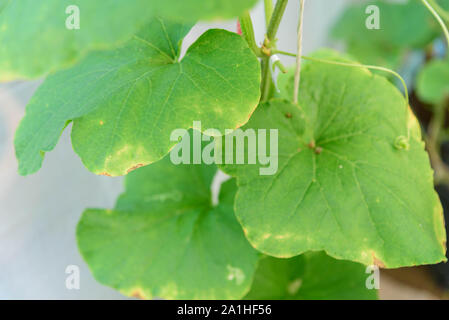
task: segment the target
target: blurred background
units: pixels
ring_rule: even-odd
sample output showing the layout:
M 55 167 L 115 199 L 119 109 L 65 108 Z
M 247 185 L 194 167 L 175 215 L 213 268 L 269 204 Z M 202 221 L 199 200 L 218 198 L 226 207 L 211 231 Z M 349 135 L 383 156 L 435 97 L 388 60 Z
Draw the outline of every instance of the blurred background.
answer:
M 113 178 L 96 176 L 85 169 L 80 160 L 72 150 L 69 136 L 70 128 L 66 129 L 54 151 L 47 154 L 41 170 L 35 174 L 24 178 L 17 174 L 17 164 L 14 153 L 13 140 L 15 130 L 24 113 L 26 104 L 41 81 L 30 81 L 0 84 L 0 299 L 125 299 L 119 293 L 96 282 L 78 253 L 75 236 L 75 229 L 79 218 L 84 209 L 89 207 L 112 208 L 116 198 L 122 191 L 122 178 Z M 428 299 L 445 297 L 444 291 L 435 279 L 434 274 L 425 267 L 400 269 L 382 272 L 380 298 L 385 299 Z M 329 38 L 330 29 L 348 4 L 361 1 L 337 0 L 307 0 L 306 5 L 306 14 L 304 24 L 304 54 L 308 54 L 321 47 L 345 48 L 342 43 Z M 278 34 L 278 49 L 291 52 L 296 52 L 296 35 L 298 8 L 298 1 L 290 1 Z M 215 27 L 236 31 L 236 20 L 209 24 L 200 23 L 190 33 L 184 42 L 184 50 L 201 34 L 208 28 Z M 67 276 L 65 270 L 68 265 L 79 265 L 81 278 L 79 290 L 67 290 L 65 283 Z M 265 27 L 263 6 L 260 2 L 252 12 L 257 41 L 262 43 Z M 289 65 L 294 64 L 294 58 L 282 57 L 284 64 Z

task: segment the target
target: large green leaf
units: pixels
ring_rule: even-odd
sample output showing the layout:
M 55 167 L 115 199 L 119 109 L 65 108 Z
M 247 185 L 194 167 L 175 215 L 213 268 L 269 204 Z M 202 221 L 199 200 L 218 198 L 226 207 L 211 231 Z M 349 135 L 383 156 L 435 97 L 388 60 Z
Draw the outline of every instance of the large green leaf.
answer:
M 444 103 L 444 99 L 449 98 L 449 61 L 445 60 L 434 60 L 425 66 L 420 72 L 417 79 L 417 93 L 421 100 L 427 103 L 436 104 Z
M 398 3 L 382 0 L 370 0 L 355 4 L 346 9 L 333 28 L 331 35 L 333 38 L 344 40 L 347 46 L 347 51 L 358 59 L 364 63 L 378 65 L 395 69 L 399 66 L 404 55 L 409 49 L 422 48 L 429 44 L 441 31 L 434 18 L 420 1 L 414 0 Z M 366 8 L 370 5 L 374 5 L 379 8 L 380 22 L 380 29 L 370 29 L 366 28 L 366 19 L 370 16 L 366 12 Z
M 259 98 L 260 69 L 258 60 L 241 37 L 234 33 L 215 29 L 207 31 L 190 47 L 183 59 L 179 61 L 180 42 L 189 30 L 189 26 L 167 23 L 157 19 L 147 26 L 123 47 L 117 50 L 96 52 L 91 54 L 74 68 L 57 73 L 47 79 L 32 98 L 17 132 L 15 142 L 20 174 L 31 174 L 40 168 L 44 153 L 53 149 L 68 120 L 74 120 L 72 134 L 73 147 L 89 170 L 97 174 L 104 174 L 113 176 L 126 174 L 130 169 L 151 163 L 162 158 L 176 142 L 169 141 L 172 130 L 191 127 L 194 120 L 202 121 L 203 128 L 217 128 L 223 132 L 227 128 L 237 128 L 246 122 L 257 105 Z
M 80 56 L 93 49 L 100 49 L 116 45 L 128 39 L 131 35 L 139 30 L 152 14 L 147 5 L 145 0 L 106 0 L 102 1 L 80 0 L 48 0 L 44 1 L 26 0 L 0 0 L 0 81 L 6 81 L 24 78 L 31 78 L 38 77 L 64 66 L 70 65 Z M 66 26 L 66 20 L 69 16 L 66 12 L 66 8 L 71 5 L 77 5 L 80 10 L 80 30 L 69 30 Z
M 160 297 L 168 299 L 240 299 L 249 291 L 259 255 L 247 242 L 233 212 L 233 201 L 236 189 L 234 180 L 227 182 L 222 186 L 219 205 L 215 206 L 211 205 L 211 182 L 216 170 L 214 166 L 192 165 L 173 165 L 168 157 L 152 165 L 135 171 L 126 177 L 126 191 L 119 199 L 114 210 L 100 210 L 90 209 L 84 212 L 77 229 L 78 245 L 95 278 L 101 283 L 112 287 L 127 295 L 145 298 Z
M 150 6 L 154 12 L 161 16 L 179 21 L 189 21 L 219 19 L 227 19 L 235 17 L 239 15 L 244 11 L 247 10 L 257 3 L 258 0 L 189 0 L 185 0 L 181 1 L 177 0 L 159 1 L 161 0 L 152 0 Z
M 257 0 L 213 0 L 209 1 L 191 0 L 167 0 L 163 1 L 155 0 L 104 0 L 100 1 L 84 0 L 45 0 L 45 2 L 33 0 L 0 0 L 0 81 L 6 81 L 23 78 L 32 78 L 37 77 L 71 64 L 91 50 L 109 48 L 117 45 L 127 40 L 152 18 L 156 15 L 178 20 L 193 22 L 199 19 L 228 18 L 235 16 L 252 6 Z M 66 26 L 66 19 L 70 16 L 66 12 L 66 7 L 76 5 L 80 11 L 80 28 L 76 30 L 69 30 Z
M 360 300 L 373 299 L 377 299 L 377 290 L 366 288 L 366 281 L 369 276 L 365 271 L 365 267 L 357 263 L 346 261 L 333 259 L 322 252 L 311 252 L 289 259 L 279 259 L 267 256 L 263 257 L 259 263 L 254 279 L 251 290 L 245 298 L 253 300 L 330 300 L 355 299 Z
M 266 254 L 278 257 L 291 257 L 310 250 L 326 250 L 332 257 L 388 267 L 435 263 L 445 259 L 445 232 L 441 205 L 433 188 L 433 179 L 428 156 L 425 152 L 418 123 L 398 90 L 384 78 L 373 74 L 363 68 L 352 68 L 309 62 L 302 69 L 299 107 L 282 100 L 276 100 L 260 105 L 244 129 L 279 129 L 278 158 L 278 171 L 272 176 L 259 176 L 259 165 L 224 165 L 222 170 L 236 177 L 239 188 L 236 198 L 236 214 L 253 246 Z

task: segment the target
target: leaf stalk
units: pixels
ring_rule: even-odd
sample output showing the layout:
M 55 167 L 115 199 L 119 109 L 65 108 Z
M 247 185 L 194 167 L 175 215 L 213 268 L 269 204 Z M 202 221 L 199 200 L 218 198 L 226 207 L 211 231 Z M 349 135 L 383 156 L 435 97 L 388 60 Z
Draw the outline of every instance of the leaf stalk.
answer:
M 273 0 L 264 0 L 265 18 L 266 23 L 267 27 L 271 19 L 273 12 Z
M 432 14 L 440 25 L 442 29 L 446 39 L 446 41 L 449 47 L 449 31 L 446 25 L 434 7 L 436 4 L 436 2 L 430 0 L 433 4 L 433 6 L 428 2 L 428 0 L 421 0 L 422 2 Z
M 239 18 L 242 34 L 248 44 L 250 48 L 256 55 L 256 56 L 261 57 L 263 56 L 260 48 L 257 46 L 255 38 L 253 25 L 249 11 L 247 11 Z
M 316 58 L 304 56 L 301 56 L 301 59 L 307 60 L 315 62 L 330 64 L 340 66 L 350 67 L 365 68 L 372 70 L 376 70 L 381 71 L 392 74 L 394 76 L 399 79 L 404 88 L 404 96 L 407 106 L 409 105 L 409 97 L 408 88 L 404 79 L 396 72 L 390 69 L 383 67 L 370 65 L 366 65 L 355 63 L 348 63 Z M 280 50 L 274 50 L 273 53 L 276 53 L 294 57 L 298 55 Z
M 262 72 L 261 95 L 261 102 L 267 101 L 269 97 L 271 86 L 272 88 L 271 73 L 269 66 L 269 60 L 272 53 L 272 48 L 275 47 L 276 35 L 279 28 L 280 23 L 284 14 L 288 0 L 277 0 L 274 10 L 267 28 L 267 31 L 264 43 L 261 49 L 262 53 L 265 55 L 262 59 L 261 66 L 262 64 Z
M 445 99 L 442 103 L 434 106 L 434 113 L 429 125 L 426 138 L 426 145 L 434 171 L 434 179 L 435 185 L 444 184 L 449 185 L 449 168 L 443 160 L 442 161 L 440 149 L 441 150 L 440 144 L 441 142 L 441 134 L 444 127 L 447 105 L 449 100 Z
M 299 89 L 300 81 L 301 64 L 302 50 L 302 44 L 303 26 L 304 8 L 305 0 L 300 0 L 300 7 L 298 27 L 297 46 L 296 67 L 295 71 L 294 84 L 294 95 L 293 102 L 294 104 L 298 104 Z
M 444 9 L 434 0 L 427 0 L 430 6 L 432 6 L 442 19 L 449 23 L 449 12 Z

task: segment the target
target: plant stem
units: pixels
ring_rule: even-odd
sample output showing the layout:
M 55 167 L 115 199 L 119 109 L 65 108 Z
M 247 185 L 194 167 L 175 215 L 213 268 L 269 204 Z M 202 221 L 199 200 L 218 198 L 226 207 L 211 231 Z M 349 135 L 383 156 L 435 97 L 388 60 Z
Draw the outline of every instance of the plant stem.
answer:
M 273 55 L 274 54 L 278 53 L 276 54 L 280 54 L 292 57 L 295 57 L 298 56 L 294 53 L 290 53 L 285 51 L 274 49 L 276 50 L 272 50 Z
M 444 124 L 444 119 L 445 111 L 444 104 L 441 104 L 434 107 L 434 112 L 433 116 L 429 125 L 429 129 L 428 142 L 436 147 L 439 143 L 439 137 Z
M 271 74 L 269 66 L 269 58 L 263 58 L 261 62 L 262 75 L 261 92 L 261 102 L 263 102 L 267 101 L 269 96 L 271 83 Z
M 449 31 L 443 20 L 442 20 L 440 16 L 437 12 L 432 5 L 429 4 L 428 0 L 421 0 L 422 2 L 432 14 L 436 19 L 440 25 L 443 30 L 448 46 L 449 44 Z M 434 6 L 437 3 L 433 2 Z
M 249 11 L 247 11 L 243 13 L 243 14 L 239 19 L 242 32 L 243 36 L 247 42 L 250 48 L 256 55 L 256 56 L 260 57 L 262 56 L 260 48 L 257 46 L 254 34 L 254 30 L 251 18 Z
M 299 19 L 298 28 L 297 47 L 296 66 L 294 82 L 294 96 L 293 103 L 296 104 L 298 103 L 299 88 L 300 82 L 301 63 L 302 51 L 302 42 L 303 26 L 304 8 L 304 4 L 305 0 L 300 0 L 300 8 Z
M 268 28 L 268 26 L 270 21 L 273 13 L 273 0 L 264 0 L 265 16 L 266 24 Z
M 376 66 L 370 65 L 366 65 L 355 63 L 348 63 L 330 60 L 309 57 L 305 56 L 301 56 L 302 59 L 320 63 L 330 64 L 334 65 L 347 67 L 366 68 L 372 70 L 376 70 L 385 72 L 389 73 L 393 75 L 400 80 L 404 88 L 404 92 L 407 108 L 409 104 L 409 99 L 408 88 L 406 84 L 404 79 L 396 72 L 387 68 Z M 277 53 L 289 56 L 295 57 L 298 55 L 279 50 L 273 50 L 273 53 Z
M 443 102 L 435 107 L 433 116 L 429 125 L 428 132 L 426 139 L 426 145 L 434 171 L 434 175 L 435 185 L 442 184 L 449 185 L 449 166 L 441 159 L 441 146 L 440 146 L 442 131 L 444 127 L 448 99 L 444 99 Z M 433 0 L 421 0 L 422 2 L 437 20 L 441 27 L 445 36 L 447 43 L 449 47 L 449 31 L 441 16 L 449 23 L 449 13 L 441 7 Z
M 434 0 L 427 0 L 430 6 L 432 6 L 435 10 L 445 21 L 449 23 L 449 12 L 444 9 Z
M 441 132 L 444 126 L 446 111 L 447 99 L 445 99 L 444 102 L 436 106 L 435 107 L 433 116 L 429 125 L 428 132 L 426 139 L 426 145 L 431 161 L 435 174 L 435 183 L 436 185 L 444 183 L 445 184 L 449 184 L 449 168 L 444 162 L 441 157 L 440 150 L 440 138 Z
M 279 58 L 275 57 L 278 58 L 272 62 L 273 70 L 274 71 L 276 67 L 283 73 L 288 73 L 288 71 L 282 63 Z M 274 56 L 272 56 L 271 58 L 272 60 Z
M 271 55 L 271 49 L 274 45 L 276 35 L 286 7 L 288 0 L 277 0 L 274 10 L 267 28 L 267 32 L 262 51 L 265 55 L 261 62 L 262 68 L 261 98 L 261 102 L 268 100 L 271 87 L 272 83 L 271 78 L 271 72 L 269 66 L 269 59 Z
M 275 6 L 267 31 L 267 37 L 269 41 L 273 41 L 275 38 L 277 32 L 285 10 L 288 0 L 278 0 Z

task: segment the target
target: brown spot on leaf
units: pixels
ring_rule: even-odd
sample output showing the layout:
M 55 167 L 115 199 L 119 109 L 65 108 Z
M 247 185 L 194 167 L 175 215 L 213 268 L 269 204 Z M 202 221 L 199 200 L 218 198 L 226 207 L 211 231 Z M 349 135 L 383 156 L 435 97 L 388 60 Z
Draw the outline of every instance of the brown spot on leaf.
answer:
M 323 149 L 320 147 L 316 147 L 315 149 L 315 153 L 318 155 L 322 153 Z
M 372 252 L 373 264 L 379 267 L 380 268 L 385 268 L 385 264 L 381 260 L 376 257 L 375 252 Z
M 314 149 L 316 147 L 315 142 L 313 139 L 308 145 L 308 146 L 310 149 Z
M 435 232 L 440 243 L 445 253 L 446 253 L 447 249 L 446 238 L 447 240 L 446 235 L 444 231 L 445 221 L 443 207 L 442 209 L 441 205 L 439 201 L 435 203 L 434 208 L 434 224 Z
M 139 168 L 145 166 L 142 164 L 138 164 L 132 167 L 127 170 L 127 173 L 129 173 Z
M 110 174 L 106 172 L 103 172 L 99 174 L 99 175 L 111 177 L 111 175 Z
M 143 289 L 138 288 L 138 289 L 133 290 L 130 295 L 132 297 L 140 299 L 145 300 L 147 299 L 144 294 L 142 290 Z
M 290 119 L 291 117 L 292 119 L 292 114 L 288 112 L 285 114 L 285 117 Z
M 243 126 L 247 123 L 248 123 L 248 122 L 257 108 L 259 104 L 256 104 L 250 113 L 246 121 L 243 122 L 239 124 L 234 128 L 236 129 L 241 128 Z

